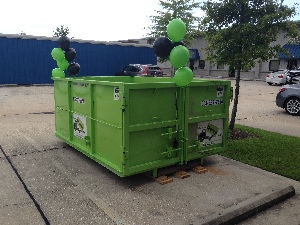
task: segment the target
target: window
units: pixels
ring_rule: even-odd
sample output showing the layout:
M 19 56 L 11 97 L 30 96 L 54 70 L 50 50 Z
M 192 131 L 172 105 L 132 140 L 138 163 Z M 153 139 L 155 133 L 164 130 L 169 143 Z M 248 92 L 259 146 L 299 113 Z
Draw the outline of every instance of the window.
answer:
M 129 71 L 133 70 L 132 69 L 132 66 L 126 66 L 123 70 L 128 72 Z
M 297 69 L 297 60 L 288 60 L 288 64 L 287 69 L 289 70 L 293 70 Z
M 269 65 L 269 71 L 277 71 L 279 69 L 280 61 L 278 60 L 270 60 Z
M 224 64 L 220 65 L 217 65 L 217 69 L 224 69 Z
M 199 60 L 199 69 L 204 69 L 205 67 L 205 61 L 203 60 Z

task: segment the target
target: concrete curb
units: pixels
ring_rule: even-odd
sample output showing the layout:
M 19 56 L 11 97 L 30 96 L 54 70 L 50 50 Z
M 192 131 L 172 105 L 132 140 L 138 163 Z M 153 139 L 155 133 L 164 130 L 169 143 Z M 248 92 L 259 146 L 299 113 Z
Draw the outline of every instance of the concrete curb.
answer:
M 271 190 L 244 201 L 221 211 L 208 216 L 202 219 L 190 225 L 225 225 L 236 224 L 254 215 L 275 205 L 276 204 L 281 202 L 295 195 L 295 190 L 293 186 L 288 186 L 286 187 L 280 188 L 276 190 Z

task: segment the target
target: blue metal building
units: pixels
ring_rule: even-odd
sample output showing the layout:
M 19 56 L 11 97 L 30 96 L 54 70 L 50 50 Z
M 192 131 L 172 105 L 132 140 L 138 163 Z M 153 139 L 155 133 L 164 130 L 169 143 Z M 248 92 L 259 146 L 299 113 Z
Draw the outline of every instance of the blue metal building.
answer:
M 53 83 L 51 76 L 52 69 L 57 68 L 56 61 L 52 58 L 51 53 L 52 49 L 58 47 L 58 38 L 44 37 L 25 35 L 10 35 L 0 34 L 0 84 L 49 84 Z M 81 68 L 80 73 L 76 76 L 111 76 L 128 64 L 132 63 L 149 64 L 157 64 L 157 59 L 151 45 L 132 44 L 128 43 L 110 42 L 88 41 L 76 39 L 72 39 L 70 47 L 75 49 L 77 53 L 75 62 L 79 63 Z

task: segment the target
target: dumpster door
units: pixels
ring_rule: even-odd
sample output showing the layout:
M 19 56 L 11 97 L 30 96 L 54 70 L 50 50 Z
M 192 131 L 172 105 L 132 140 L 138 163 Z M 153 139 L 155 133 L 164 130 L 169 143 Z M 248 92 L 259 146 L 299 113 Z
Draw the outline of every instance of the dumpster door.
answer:
M 230 81 L 193 81 L 186 90 L 185 121 L 185 136 L 186 140 L 185 159 L 187 161 L 199 158 L 203 158 L 208 155 L 212 155 L 224 150 L 227 146 L 228 132 L 228 125 L 230 93 Z
M 182 158 L 182 149 L 180 146 L 178 127 L 177 100 L 177 87 L 161 83 L 160 85 L 154 84 L 140 84 L 137 86 L 128 84 L 129 88 L 125 93 L 126 99 L 126 107 L 124 111 L 124 142 L 125 149 L 128 149 L 125 171 L 131 174 L 155 169 L 181 162 Z

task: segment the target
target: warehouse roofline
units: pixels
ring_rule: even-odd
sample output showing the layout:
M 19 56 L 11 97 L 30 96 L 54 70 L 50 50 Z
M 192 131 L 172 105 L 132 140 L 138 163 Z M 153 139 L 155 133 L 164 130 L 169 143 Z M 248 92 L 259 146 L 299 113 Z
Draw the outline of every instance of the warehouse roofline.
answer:
M 126 46 L 143 47 L 147 47 L 152 48 L 153 46 L 149 44 L 143 44 L 129 43 L 125 43 L 114 41 L 99 41 L 91 40 L 75 39 L 71 39 L 71 42 L 84 43 L 96 44 L 107 45 L 113 45 Z M 38 36 L 28 35 L 10 34 L 4 34 L 0 33 L 0 38 L 9 38 L 24 39 L 41 40 L 58 41 L 58 37 L 54 37 Z

